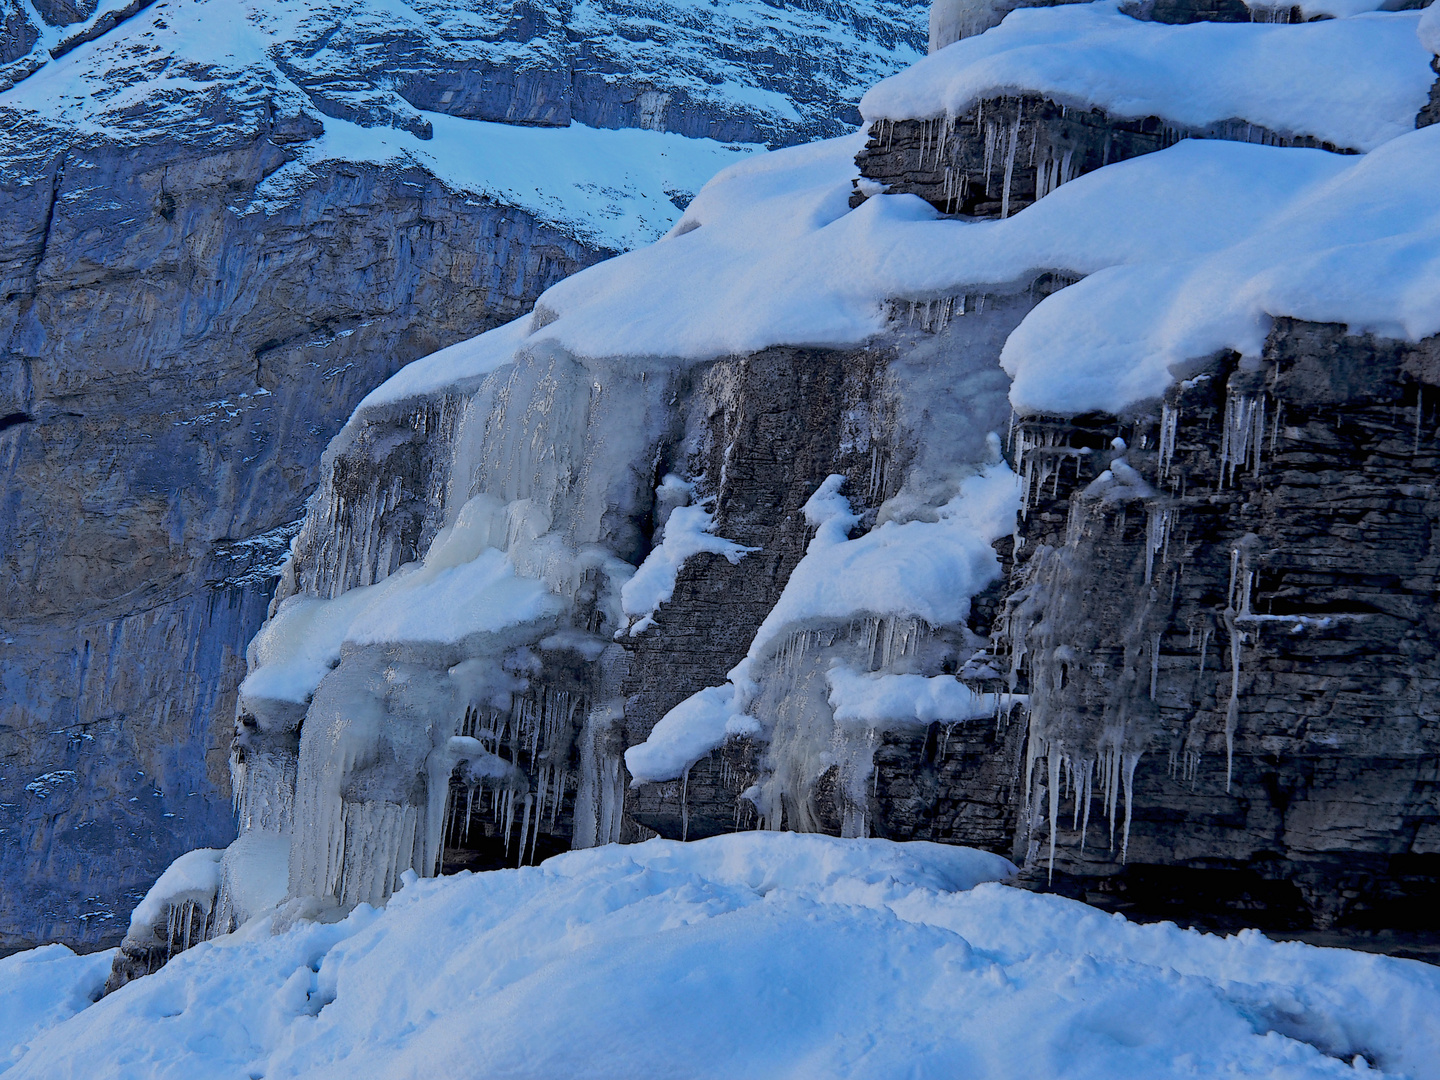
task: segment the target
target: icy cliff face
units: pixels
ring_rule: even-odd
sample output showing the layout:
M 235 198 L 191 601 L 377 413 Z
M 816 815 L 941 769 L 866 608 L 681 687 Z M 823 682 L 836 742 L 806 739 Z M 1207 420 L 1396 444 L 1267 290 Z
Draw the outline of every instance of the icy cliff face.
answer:
M 1436 805 L 1405 794 L 1434 743 L 1426 712 L 1393 708 L 1366 721 L 1374 746 L 1351 745 L 1296 685 L 1275 691 L 1314 738 L 1290 743 L 1245 711 L 1244 652 L 1282 611 L 1257 609 L 1257 578 L 1295 511 L 1259 467 L 1290 436 L 1274 410 L 1290 366 L 1329 380 L 1331 405 L 1414 408 L 1420 447 L 1440 302 L 1430 178 L 1440 166 L 1440 128 L 1415 129 L 1433 80 L 1419 14 L 1379 12 L 1312 25 L 1163 26 L 1099 4 L 1019 12 L 991 34 L 952 46 L 868 94 L 865 133 L 738 162 L 707 185 L 663 240 L 551 286 L 529 316 L 413 364 L 366 398 L 332 448 L 242 690 L 233 775 L 249 833 L 290 838 L 289 901 L 298 912 L 385 898 L 404 872 L 531 862 L 550 851 L 660 833 L 681 839 L 746 827 L 949 839 L 1014 852 L 1032 883 L 1090 875 L 1118 888 L 1210 858 L 1238 867 L 1257 857 L 1262 815 L 1202 828 L 1215 805 L 1270 806 L 1312 824 L 1269 839 L 1274 873 L 1309 875 L 1287 917 L 1299 928 L 1344 925 L 1334 848 L 1352 847 L 1366 872 L 1343 887 L 1373 898 L 1420 880 L 1386 859 L 1427 858 Z M 908 175 L 983 154 L 981 192 L 1000 212 L 947 217 L 948 200 L 888 191 L 866 164 L 893 150 Z M 1193 123 L 1207 135 L 1054 167 L 1068 112 L 1086 103 L 1097 145 Z M 1381 821 L 1350 822 L 1349 759 L 1393 761 L 1371 798 L 1417 828 L 1397 845 Z M 1180 56 L 1218 72 L 1203 102 L 1147 75 L 1135 57 Z M 1394 626 L 1366 648 L 1410 657 L 1402 677 L 1422 697 L 1431 662 Z M 1187 627 L 1207 691 L 1182 701 L 1176 635 Z M 1352 325 L 1344 349 L 1307 330 L 1291 342 L 1288 315 Z M 1310 780 L 1276 797 L 1269 753 L 1293 754 Z M 1361 388 L 1355 349 L 1383 352 L 1395 375 Z M 1228 398 L 1197 414 L 1177 396 L 1229 380 Z M 1378 680 L 1323 649 L 1320 678 Z M 1319 83 L 1338 49 L 1369 77 Z M 1360 536 L 1323 555 L 1331 567 L 1367 558 Z M 1054 105 L 1058 126 L 1022 124 L 1031 98 Z M 1228 696 L 1207 697 L 1224 636 Z M 1434 573 L 1423 542 L 1405 580 Z M 1253 138 L 1246 117 L 1272 124 L 1285 138 Z M 1303 635 L 1330 599 L 1293 621 Z
M 845 131 L 862 88 L 920 53 L 924 11 L 911 5 L 665 6 L 307 3 L 8 3 L 0 15 L 0 454 L 5 462 L 0 529 L 0 831 L 0 942 L 118 940 L 126 912 L 176 853 L 232 837 L 226 758 L 246 644 L 263 620 L 277 574 L 320 473 L 320 454 L 362 396 L 407 362 L 517 317 L 551 284 L 599 258 L 658 238 L 713 171 L 768 144 Z

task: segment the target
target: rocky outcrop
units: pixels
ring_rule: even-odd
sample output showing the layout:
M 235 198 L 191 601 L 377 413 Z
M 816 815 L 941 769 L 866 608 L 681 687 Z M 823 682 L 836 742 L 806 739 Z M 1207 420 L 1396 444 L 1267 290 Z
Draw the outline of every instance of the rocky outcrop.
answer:
M 860 174 L 850 204 L 856 207 L 874 192 L 918 194 L 941 211 L 983 218 L 1009 217 L 1072 179 L 1112 163 L 1160 150 L 1185 138 L 1211 138 L 1278 146 L 1303 146 L 1342 152 L 1346 150 L 1304 134 L 1281 134 L 1243 120 L 1229 120 L 1200 129 L 1183 127 L 1158 117 L 1118 121 L 1101 110 L 1068 108 L 1034 94 L 1015 97 L 988 98 L 955 119 L 880 121 L 871 125 L 869 141 L 856 159 Z
M 1343 327 L 1279 320 L 1259 364 L 1244 368 L 1225 355 L 1192 372 L 1155 410 L 1128 417 L 1022 418 L 1016 432 L 1030 496 L 998 633 L 1035 706 L 1098 730 L 1124 731 L 1114 745 L 1122 792 L 1108 823 L 1084 808 L 1086 763 L 1076 727 L 1065 751 L 1032 745 L 1015 850 L 1033 883 L 1132 914 L 1287 931 L 1425 931 L 1440 875 L 1440 805 L 1435 788 L 1437 578 L 1434 416 L 1440 340 L 1412 346 L 1344 333 Z M 1118 457 L 1149 484 L 1116 495 L 1105 469 Z M 1016 761 L 1013 738 L 989 754 L 996 766 Z M 1047 755 L 1068 754 L 1067 765 L 1046 771 Z M 1090 813 L 1084 845 L 1079 824 Z

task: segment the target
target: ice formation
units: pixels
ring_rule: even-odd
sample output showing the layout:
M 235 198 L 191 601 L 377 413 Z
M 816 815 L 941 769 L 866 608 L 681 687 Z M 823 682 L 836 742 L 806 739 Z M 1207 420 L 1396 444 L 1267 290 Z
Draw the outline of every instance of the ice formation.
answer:
M 768 743 L 764 773 L 747 795 L 768 827 L 820 831 L 813 803 L 817 784 L 830 769 L 837 769 L 844 800 L 844 836 L 866 836 L 866 782 L 877 734 L 935 720 L 954 721 L 995 714 L 1012 703 L 994 694 L 978 695 L 947 674 L 926 678 L 912 671 L 965 663 L 981 643 L 964 625 L 972 596 L 999 576 L 999 564 L 990 542 L 1012 530 L 1019 488 L 1009 468 L 998 459 L 960 482 L 953 498 L 932 512 L 936 520 L 889 521 L 852 540 L 848 535 L 861 521 L 841 491 L 845 476 L 828 477 L 808 500 L 803 513 L 816 533 L 773 609 L 762 623 L 744 660 L 729 675 L 729 683 L 697 692 L 663 717 L 646 741 L 625 751 L 634 784 L 677 777 L 731 736 L 753 736 Z M 998 458 L 999 441 L 992 435 L 988 449 Z
M 216 899 L 220 887 L 221 861 L 226 849 L 198 849 L 180 855 L 161 875 L 133 911 L 126 936 L 126 944 L 148 949 L 160 946 L 169 954 L 182 951 L 208 936 Z

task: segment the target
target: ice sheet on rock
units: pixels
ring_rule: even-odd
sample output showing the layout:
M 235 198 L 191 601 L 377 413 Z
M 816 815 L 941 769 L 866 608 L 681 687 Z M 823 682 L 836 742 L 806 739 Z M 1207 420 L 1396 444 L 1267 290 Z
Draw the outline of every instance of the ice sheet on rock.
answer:
M 715 535 L 713 514 L 702 504 L 673 506 L 664 521 L 660 541 L 647 555 L 632 577 L 621 588 L 621 600 L 624 613 L 633 620 L 629 632 L 632 637 L 652 625 L 654 612 L 673 596 L 677 574 L 686 560 L 700 553 L 720 555 L 734 566 L 745 555 L 758 550 Z M 657 496 L 668 489 L 691 486 L 673 476 L 667 476 Z
M 339 924 L 303 923 L 278 936 L 257 930 L 204 945 L 35 1039 L 13 1074 L 21 1078 L 196 1080 L 241 1076 L 326 1078 L 474 1074 L 480 1046 L 486 1074 L 618 1078 L 704 1073 L 717 1078 L 818 1075 L 866 1080 L 915 1075 L 1027 1080 L 1040 1068 L 1054 1080 L 1237 1077 L 1319 1080 L 1371 1075 L 1440 1079 L 1440 973 L 1422 962 L 1268 940 L 1254 931 L 1223 938 L 1161 924 L 1137 925 L 1063 898 L 983 883 L 1011 872 L 1003 858 L 939 845 L 747 832 L 686 844 L 658 841 L 571 853 L 530 868 L 412 882 L 380 912 L 363 907 Z
M 490 545 L 498 514 L 502 538 L 506 516 L 493 500 L 478 499 L 462 508 L 458 522 L 435 540 L 422 566 L 403 568 L 375 585 L 353 589 L 332 600 L 297 595 L 287 598 L 253 641 L 249 651 L 252 670 L 241 686 L 240 696 L 305 702 L 339 659 L 345 642 L 361 645 L 389 642 L 458 642 L 472 635 L 490 633 L 555 615 L 560 605 L 541 582 L 518 576 L 506 552 Z
M 1407 133 L 1363 157 L 1350 159 L 1336 175 L 1295 198 L 1293 204 L 1249 235 L 1206 257 L 1109 268 L 1045 299 L 1007 341 L 1001 362 L 1014 379 L 1010 400 L 1020 412 L 1078 413 L 1094 409 L 1117 413 L 1131 403 L 1159 396 L 1173 382 L 1172 367 L 1228 348 L 1251 358 L 1260 355 L 1274 315 L 1347 324 L 1351 331 L 1415 341 L 1440 331 L 1440 207 L 1433 178 L 1440 174 L 1440 125 Z
M 1376 13 L 1296 25 L 1201 22 L 1179 25 L 1140 21 L 1120 13 L 1120 0 L 1018 9 L 991 31 L 954 43 L 872 88 L 860 102 L 866 121 L 934 118 L 961 114 L 983 98 L 1034 92 L 1076 109 L 1100 108 L 1116 119 L 1159 118 L 1196 128 L 1238 118 L 1286 135 L 1308 135 L 1342 148 L 1367 151 L 1413 128 L 1416 113 L 1425 104 L 1433 78 L 1427 53 L 1414 36 L 1419 17 L 1415 12 Z
M 287 898 L 291 834 L 252 829 L 244 831 L 225 851 L 220 863 L 220 880 L 211 935 L 228 933 L 252 919 L 270 911 Z
M 116 950 L 110 949 L 79 956 L 62 944 L 50 944 L 0 958 L 0 1073 L 6 1072 L 14 1062 L 24 1055 L 30 1042 L 39 1035 L 89 1006 L 101 996 Z

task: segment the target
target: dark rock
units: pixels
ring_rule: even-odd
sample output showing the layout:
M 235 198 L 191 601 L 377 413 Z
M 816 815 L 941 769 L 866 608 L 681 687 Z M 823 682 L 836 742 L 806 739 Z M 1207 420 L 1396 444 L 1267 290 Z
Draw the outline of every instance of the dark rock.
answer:
M 885 193 L 916 193 L 943 212 L 990 218 L 1012 215 L 1072 178 L 1116 162 L 1160 150 L 1185 138 L 1211 138 L 1271 145 L 1315 147 L 1340 152 L 1351 152 L 1302 133 L 1278 133 L 1240 119 L 1224 121 L 1202 129 L 1190 128 L 1156 117 L 1130 121 L 1113 119 L 1099 109 L 1073 109 L 1035 95 L 989 98 L 955 119 L 879 121 L 871 124 L 869 139 L 856 160 L 861 175 L 850 203 L 856 207 L 867 198 L 866 183 L 882 185 Z
M 1226 927 L 1249 925 L 1284 931 L 1432 931 L 1440 851 L 1440 806 L 1434 761 L 1440 738 L 1437 586 L 1440 446 L 1435 437 L 1440 339 L 1411 345 L 1346 334 L 1343 328 L 1281 319 L 1271 334 L 1261 366 L 1249 371 L 1223 355 L 1167 396 L 1174 450 L 1163 448 L 1161 417 L 1143 410 L 1128 418 L 1023 418 L 1018 435 L 1033 447 L 1106 447 L 1116 435 L 1128 441 L 1127 459 L 1163 493 L 1145 506 L 1121 503 L 1085 521 L 1095 547 L 1044 609 L 1098 630 L 1085 665 L 1117 674 L 1127 666 L 1125 638 L 1139 599 L 1149 592 L 1155 642 L 1153 716 L 1128 722 L 1148 740 L 1135 768 L 1127 860 L 1121 861 L 1121 831 L 1092 812 L 1087 845 L 1071 827 L 1072 799 L 1063 799 L 1051 880 L 1046 781 L 1037 774 L 1015 844 L 1031 887 L 1052 888 L 1131 915 Z M 1066 455 L 1021 523 L 1022 553 L 1011 572 L 1012 589 L 1032 581 L 1043 552 L 1064 549 L 1082 490 L 1114 454 Z M 1154 585 L 1145 584 L 1146 546 L 1156 545 L 1153 514 L 1170 514 L 1164 541 L 1153 549 Z M 1232 763 L 1227 762 L 1227 718 L 1233 687 L 1236 711 Z M 1051 467 L 1037 451 L 1025 467 L 1033 475 Z M 1234 677 L 1232 643 L 1239 649 L 1238 682 Z M 1002 636 L 1021 632 L 1001 621 Z

